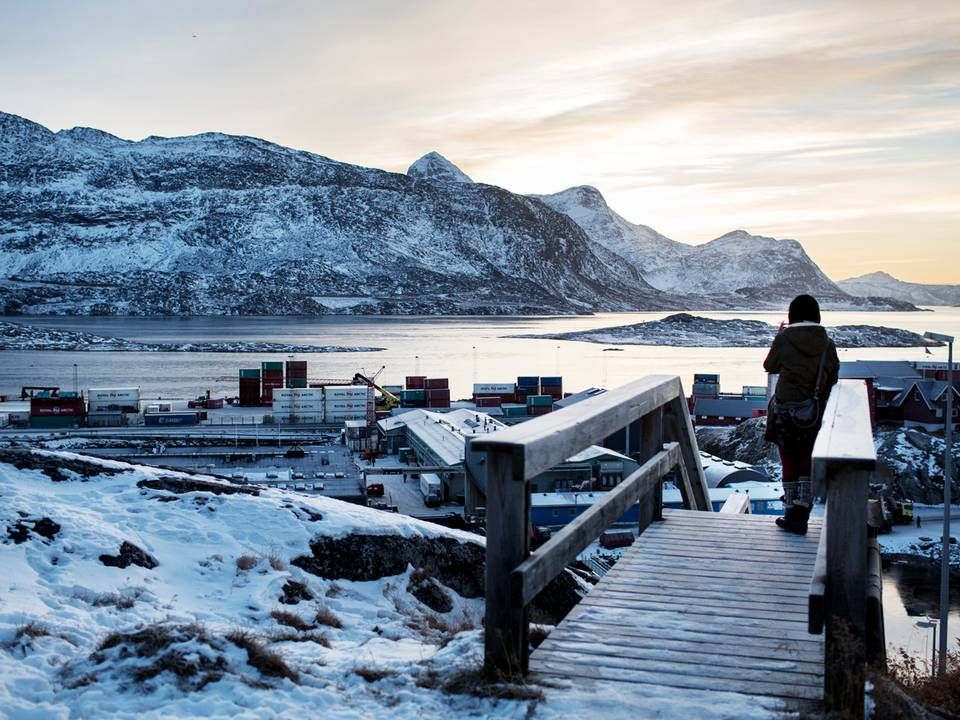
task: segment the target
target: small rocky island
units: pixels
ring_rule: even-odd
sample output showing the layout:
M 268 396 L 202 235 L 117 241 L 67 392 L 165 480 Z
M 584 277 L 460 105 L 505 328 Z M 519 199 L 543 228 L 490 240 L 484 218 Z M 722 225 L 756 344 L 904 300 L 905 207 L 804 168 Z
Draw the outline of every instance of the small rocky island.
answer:
M 359 346 L 320 346 L 264 342 L 229 342 L 145 343 L 122 338 L 102 336 L 89 333 L 0 321 L 0 351 L 80 351 L 103 352 L 196 352 L 219 353 L 321 353 L 344 352 L 370 352 L 383 350 L 383 348 Z
M 776 326 L 757 320 L 734 319 L 724 320 L 706 318 L 685 313 L 678 313 L 656 321 L 591 330 L 541 335 L 519 335 L 515 337 L 573 340 L 613 345 L 651 345 L 681 347 L 768 347 L 777 331 Z M 864 325 L 844 325 L 826 328 L 838 348 L 905 347 L 935 346 L 941 343 L 924 339 L 921 335 L 907 330 Z

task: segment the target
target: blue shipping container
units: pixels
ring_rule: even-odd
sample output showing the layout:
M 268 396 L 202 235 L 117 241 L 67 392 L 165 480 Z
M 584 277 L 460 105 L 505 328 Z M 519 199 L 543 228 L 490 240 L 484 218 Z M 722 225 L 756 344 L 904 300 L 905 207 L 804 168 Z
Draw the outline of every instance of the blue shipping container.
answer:
M 144 415 L 144 422 L 145 426 L 182 426 L 197 425 L 199 422 L 199 415 L 195 412 L 166 412 L 162 413 L 150 413 Z

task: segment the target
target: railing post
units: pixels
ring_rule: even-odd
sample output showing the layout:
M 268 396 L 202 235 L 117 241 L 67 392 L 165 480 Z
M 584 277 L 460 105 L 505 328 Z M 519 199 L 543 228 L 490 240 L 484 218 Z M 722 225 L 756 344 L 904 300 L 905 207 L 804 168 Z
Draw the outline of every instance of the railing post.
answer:
M 712 511 L 708 487 L 704 475 L 695 436 L 695 433 L 684 396 L 680 395 L 670 400 L 665 406 L 665 424 L 667 431 L 666 439 L 680 443 L 683 460 L 679 485 L 686 509 Z
M 485 575 L 485 665 L 487 672 L 497 679 L 515 679 L 526 673 L 528 666 L 528 628 L 526 607 L 514 607 L 511 580 L 512 571 L 529 556 L 529 533 L 527 525 L 527 493 L 522 456 L 507 450 L 490 450 L 487 454 L 486 560 Z
M 865 623 L 867 536 L 866 524 L 869 471 L 841 466 L 827 471 L 826 497 L 831 519 L 826 526 L 827 546 L 826 622 L 824 684 L 826 710 L 844 713 L 844 717 L 862 718 L 865 671 Z

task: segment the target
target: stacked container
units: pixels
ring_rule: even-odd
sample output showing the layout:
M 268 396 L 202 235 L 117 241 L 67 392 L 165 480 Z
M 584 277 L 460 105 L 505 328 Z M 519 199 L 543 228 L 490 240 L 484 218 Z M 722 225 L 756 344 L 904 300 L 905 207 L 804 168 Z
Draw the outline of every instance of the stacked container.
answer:
M 426 389 L 426 376 L 407 376 L 405 379 L 405 388 L 409 390 L 421 390 Z
M 275 413 L 282 422 L 285 418 L 291 422 L 306 423 L 319 423 L 325 421 L 324 394 L 322 389 L 300 388 L 274 389 L 272 405 Z
M 549 395 L 555 400 L 559 400 L 563 398 L 563 388 L 562 377 L 558 376 L 548 377 L 545 376 L 540 378 L 540 394 L 545 395 Z
M 78 427 L 83 423 L 86 413 L 85 400 L 76 393 L 70 392 L 57 393 L 43 392 L 31 397 L 29 424 L 31 428 L 53 428 Z
M 524 404 L 514 404 L 502 404 L 501 407 L 504 418 L 512 418 L 527 417 L 527 406 Z
M 489 398 L 496 397 L 499 401 L 497 405 L 504 403 L 512 403 L 516 402 L 515 387 L 514 383 L 475 383 L 473 386 L 473 397 L 475 404 L 480 397 Z
M 692 392 L 692 397 L 719 398 L 719 375 L 715 374 L 695 374 Z
M 483 408 L 500 407 L 502 402 L 500 396 L 474 396 L 474 403 L 477 408 Z
M 532 416 L 536 416 L 546 414 L 552 411 L 553 407 L 553 399 L 552 395 L 540 394 L 538 395 L 529 395 L 526 400 L 527 413 Z
M 517 403 L 525 403 L 528 396 L 540 394 L 540 380 L 539 376 L 521 376 L 517 378 L 516 389 L 516 399 Z
M 375 418 L 374 395 L 373 388 L 366 386 L 327 386 L 324 392 L 324 408 L 325 422 L 338 424 L 348 420 L 362 420 L 372 423 Z
M 260 381 L 260 369 L 255 368 L 253 369 L 240 369 L 239 374 L 239 392 L 240 406 L 245 407 L 259 406 L 261 404 Z
M 307 361 L 286 361 L 286 388 L 307 388 Z
M 425 378 L 424 383 L 426 395 L 426 406 L 429 408 L 450 408 L 450 397 L 449 382 L 447 378 Z
M 140 387 L 133 388 L 101 388 L 88 390 L 89 413 L 129 414 L 137 414 L 140 410 Z
M 426 407 L 426 389 L 404 389 L 400 395 L 402 407 L 409 408 L 421 408 Z
M 283 363 L 279 361 L 265 361 L 261 363 L 261 403 L 264 405 L 272 405 L 273 391 L 283 387 Z

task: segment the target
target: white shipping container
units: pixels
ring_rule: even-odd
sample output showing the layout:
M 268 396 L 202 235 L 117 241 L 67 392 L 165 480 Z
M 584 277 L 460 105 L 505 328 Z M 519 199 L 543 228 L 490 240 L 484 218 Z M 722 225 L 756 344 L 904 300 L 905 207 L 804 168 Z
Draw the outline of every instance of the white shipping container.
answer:
M 323 396 L 322 390 L 318 388 L 307 389 L 295 388 L 283 388 L 279 389 L 274 389 L 273 396 L 274 401 L 304 400 L 322 402 Z
M 98 401 L 100 402 L 90 401 L 88 404 L 88 412 L 93 413 L 101 412 L 112 413 L 118 413 L 125 412 L 124 408 L 130 408 L 132 414 L 134 408 L 138 408 L 140 403 L 134 403 L 124 400 L 112 400 L 110 401 Z
M 364 412 L 366 411 L 368 406 L 366 401 L 363 398 L 358 400 L 345 400 L 327 401 L 324 408 L 328 411 L 337 411 L 344 410 Z
M 325 397 L 329 399 L 364 398 L 373 394 L 373 389 L 365 386 L 331 386 L 325 388 Z
M 515 387 L 513 383 L 475 383 L 473 386 L 473 395 L 490 395 L 511 394 L 515 392 Z
M 365 411 L 355 412 L 348 412 L 341 411 L 337 412 L 328 412 L 325 414 L 326 422 L 331 423 L 340 422 L 346 420 L 366 420 L 367 416 Z
M 87 391 L 87 397 L 90 402 L 121 402 L 125 404 L 138 404 L 140 397 L 140 387 L 133 388 L 102 388 L 96 389 L 92 388 Z

